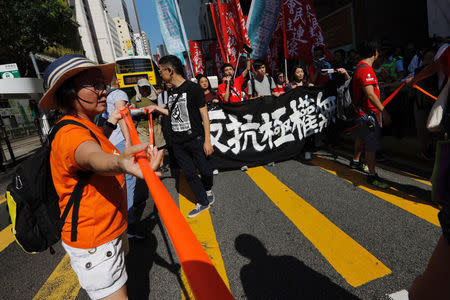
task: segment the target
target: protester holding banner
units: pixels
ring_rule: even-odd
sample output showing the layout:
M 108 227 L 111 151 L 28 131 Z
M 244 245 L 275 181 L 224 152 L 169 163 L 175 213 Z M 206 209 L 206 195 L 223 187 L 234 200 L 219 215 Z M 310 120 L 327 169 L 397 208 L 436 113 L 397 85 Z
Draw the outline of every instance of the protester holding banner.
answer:
M 314 86 L 309 80 L 308 74 L 306 73 L 305 66 L 301 64 L 295 66 L 292 71 L 291 81 L 289 85 L 287 86 L 287 90 L 288 90 L 301 86 L 309 87 Z
M 218 93 L 225 103 L 234 103 L 242 101 L 242 86 L 250 70 L 251 66 L 250 55 L 244 50 L 243 50 L 246 54 L 246 63 L 247 61 L 246 67 L 240 76 L 234 78 L 235 73 L 235 69 L 233 65 L 229 63 L 224 64 L 221 69 L 223 75 L 225 79 L 224 82 L 219 85 L 218 89 Z
M 220 101 L 219 100 L 216 93 L 213 92 L 211 86 L 210 82 L 207 76 L 202 74 L 198 74 L 196 77 L 197 80 L 204 93 L 206 102 L 207 104 L 210 103 L 217 103 Z
M 254 60 L 253 67 L 255 71 L 254 77 L 248 81 L 248 94 L 251 100 L 259 97 L 268 96 L 272 95 L 277 97 L 281 94 L 273 90 L 276 88 L 275 83 L 272 77 L 266 74 L 266 69 L 265 64 L 263 60 Z
M 360 159 L 364 147 L 365 149 L 365 156 L 369 171 L 367 179 L 368 183 L 379 188 L 389 188 L 388 184 L 380 179 L 375 171 L 376 151 L 380 149 L 381 145 L 380 141 L 381 137 L 381 125 L 383 120 L 386 124 L 390 124 L 390 117 L 380 100 L 380 90 L 378 85 L 378 81 L 372 66 L 379 56 L 379 46 L 377 42 L 373 41 L 364 41 L 359 49 L 359 53 L 363 58 L 357 65 L 353 78 L 353 99 L 357 109 L 356 114 L 358 117 L 356 120 L 357 128 L 355 129 L 357 138 L 355 142 L 355 147 L 353 159 L 350 164 L 350 167 L 363 170 L 363 166 Z
M 105 110 L 107 97 L 105 82 L 110 82 L 114 72 L 114 64 L 97 65 L 81 55 L 65 55 L 51 63 L 44 72 L 44 80 L 49 88 L 39 103 L 40 108 L 47 110 L 60 109 L 64 111 L 64 115 L 59 121 L 75 121 L 81 125 L 67 124 L 56 133 L 51 145 L 50 161 L 51 175 L 59 201 L 60 211 L 64 211 L 69 202 L 71 195 L 84 172 L 90 172 L 91 174 L 83 190 L 78 212 L 78 219 L 76 231 L 72 231 L 72 222 L 65 222 L 61 233 L 62 245 L 70 258 L 70 263 L 78 278 L 80 285 L 93 300 L 108 297 L 112 299 L 127 299 L 126 282 L 128 277 L 125 266 L 125 256 L 128 251 L 128 240 L 125 233 L 127 229 L 127 211 L 124 172 L 142 178 L 143 175 L 134 155 L 144 150 L 148 146 L 144 144 L 129 147 L 119 154 L 108 138 L 122 116 L 117 110 L 111 113 L 103 129 L 94 124 L 94 117 Z M 155 170 L 159 164 L 163 152 L 155 149 L 151 153 L 151 167 Z M 70 209 L 68 220 L 76 219 Z
M 278 72 L 276 75 L 276 80 L 275 89 L 272 91 L 279 93 L 279 95 L 281 95 L 285 93 L 288 85 L 288 81 L 283 72 Z
M 160 58 L 160 73 L 163 80 L 172 83 L 173 87 L 172 92 L 169 97 L 167 108 L 156 106 L 151 107 L 150 112 L 156 111 L 169 117 L 169 142 L 172 148 L 175 159 L 183 171 L 187 181 L 193 192 L 196 197 L 197 205 L 187 216 L 191 218 L 208 209 L 215 199 L 212 189 L 213 183 L 213 171 L 207 159 L 214 151 L 211 144 L 210 129 L 210 123 L 205 100 L 204 93 L 198 84 L 191 81 L 187 81 L 183 76 L 183 66 L 180 60 L 175 56 L 170 55 Z M 201 176 L 201 180 L 197 175 L 197 168 Z

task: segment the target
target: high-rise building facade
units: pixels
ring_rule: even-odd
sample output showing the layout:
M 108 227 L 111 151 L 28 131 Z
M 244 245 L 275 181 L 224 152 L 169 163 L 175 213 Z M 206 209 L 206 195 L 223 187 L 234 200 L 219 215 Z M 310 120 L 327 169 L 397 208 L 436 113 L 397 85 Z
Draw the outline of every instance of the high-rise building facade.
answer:
M 147 55 L 151 55 L 151 48 L 148 37 L 144 31 L 141 31 L 141 35 L 144 49 L 144 51 L 146 54 Z
M 115 32 L 111 22 L 111 18 L 108 14 L 103 0 L 75 0 L 75 16 L 76 20 L 79 25 L 79 32 L 85 53 L 87 58 L 100 63 L 105 63 L 114 62 L 119 53 L 119 41 L 117 33 Z
M 129 25 L 130 23 L 130 19 L 127 5 L 124 0 L 104 0 L 108 11 L 111 15 L 114 18 L 118 17 L 124 19 Z
M 118 17 L 113 18 L 116 28 L 121 48 L 122 56 L 127 56 L 134 55 L 135 53 L 134 48 L 135 50 L 135 43 L 133 38 L 132 37 L 132 31 L 130 26 L 129 23 L 127 23 L 125 19 Z

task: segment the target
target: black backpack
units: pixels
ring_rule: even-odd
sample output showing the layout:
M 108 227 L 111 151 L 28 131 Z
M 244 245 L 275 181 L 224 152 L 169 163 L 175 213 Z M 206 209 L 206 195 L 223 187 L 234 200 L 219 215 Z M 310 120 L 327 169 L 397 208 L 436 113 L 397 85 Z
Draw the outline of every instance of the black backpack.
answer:
M 343 121 L 354 121 L 356 117 L 355 113 L 361 101 L 364 96 L 364 93 L 356 103 L 353 100 L 353 75 L 351 79 L 346 80 L 344 84 L 338 88 L 337 93 L 337 118 Z M 364 67 L 368 66 L 364 64 L 360 64 L 355 70 L 354 75 L 358 69 Z
M 93 132 L 84 125 L 78 122 L 71 120 L 62 120 L 54 126 L 45 143 L 29 158 L 22 163 L 17 169 L 11 182 L 7 187 L 6 196 L 9 213 L 12 225 L 12 231 L 18 244 L 28 253 L 36 253 L 49 249 L 52 254 L 54 253 L 52 246 L 60 240 L 61 236 L 61 229 L 70 210 L 73 206 L 71 236 L 71 240 L 76 242 L 77 238 L 78 212 L 83 189 L 93 172 L 78 172 L 79 181 L 77 183 L 65 209 L 62 216 L 60 215 L 59 201 L 59 197 L 56 192 L 51 175 L 50 160 L 51 143 L 59 129 L 68 124 L 76 125 L 87 129 L 95 140 L 100 144 L 98 139 Z

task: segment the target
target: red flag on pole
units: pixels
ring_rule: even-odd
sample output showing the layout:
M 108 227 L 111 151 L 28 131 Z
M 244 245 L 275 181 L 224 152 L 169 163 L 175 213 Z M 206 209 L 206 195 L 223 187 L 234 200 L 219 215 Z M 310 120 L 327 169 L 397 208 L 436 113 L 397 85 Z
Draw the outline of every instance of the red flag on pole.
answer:
M 322 46 L 325 50 L 325 54 L 328 58 L 332 58 L 331 54 L 325 44 L 322 32 L 317 19 L 316 13 L 311 0 L 283 0 L 282 10 L 283 16 L 284 47 L 285 57 L 288 59 L 300 59 L 306 61 L 307 63 L 311 63 L 313 58 L 313 49 L 317 46 Z
M 194 71 L 194 75 L 201 74 L 205 74 L 206 70 L 206 58 L 201 42 L 197 41 L 189 41 L 190 54 L 192 59 Z
M 212 64 L 214 74 L 217 74 L 219 78 L 219 82 L 220 84 L 222 78 L 221 69 L 222 64 L 223 66 L 224 61 L 222 56 L 221 55 L 220 50 L 220 46 L 216 43 L 212 43 L 210 44 L 209 45 L 209 51 L 212 59 L 213 65 Z
M 226 61 L 226 57 L 224 44 L 224 40 L 222 34 L 222 25 L 220 20 L 221 20 L 219 11 L 219 7 L 218 2 L 214 0 L 210 5 L 210 8 L 213 21 L 217 37 L 218 43 L 222 56 L 222 61 Z
M 273 77 L 279 70 L 279 59 L 281 58 L 283 50 L 283 36 L 282 15 L 280 11 L 280 15 L 277 21 L 275 29 L 266 54 L 265 59 L 266 65 Z

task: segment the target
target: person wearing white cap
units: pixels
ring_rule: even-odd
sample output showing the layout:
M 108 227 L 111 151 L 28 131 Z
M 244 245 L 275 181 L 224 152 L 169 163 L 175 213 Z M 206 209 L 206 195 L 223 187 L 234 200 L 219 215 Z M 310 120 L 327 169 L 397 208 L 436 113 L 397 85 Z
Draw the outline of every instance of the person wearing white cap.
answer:
M 142 108 L 147 107 L 153 105 L 157 105 L 158 94 L 156 90 L 150 83 L 147 79 L 143 78 L 138 80 L 136 87 L 135 85 L 136 95 L 130 100 L 131 104 L 138 108 Z M 161 126 L 158 115 L 154 114 L 153 117 L 153 127 L 154 143 L 157 148 L 162 149 L 166 144 L 162 133 Z M 149 127 L 148 120 L 147 116 L 134 118 L 137 122 L 137 130 L 142 141 L 149 142 Z
M 106 89 L 105 82 L 110 82 L 114 69 L 114 64 L 97 65 L 81 55 L 66 55 L 51 63 L 45 71 L 44 76 L 48 89 L 38 104 L 43 110 L 62 109 L 65 114 L 59 121 L 66 120 L 79 123 L 79 125 L 70 124 L 63 127 L 57 132 L 51 144 L 50 165 L 53 182 L 59 198 L 60 211 L 63 212 L 82 172 L 87 172 L 91 174 L 83 190 L 78 209 L 78 219 L 75 232 L 71 231 L 71 222 L 66 222 L 63 226 L 61 234 L 62 244 L 70 259 L 72 267 L 78 277 L 79 283 L 92 299 L 127 299 L 126 285 L 127 277 L 124 260 L 124 256 L 128 252 L 127 225 L 127 209 L 124 173 L 131 174 L 142 179 L 143 175 L 133 155 L 147 148 L 145 144 L 129 147 L 120 154 L 107 138 L 122 116 L 117 110 L 111 113 L 103 129 L 94 124 L 94 118 L 106 109 Z M 163 153 L 154 149 L 151 154 L 152 159 L 149 163 L 153 169 L 157 168 Z M 71 209 L 66 219 L 71 221 L 74 214 Z

